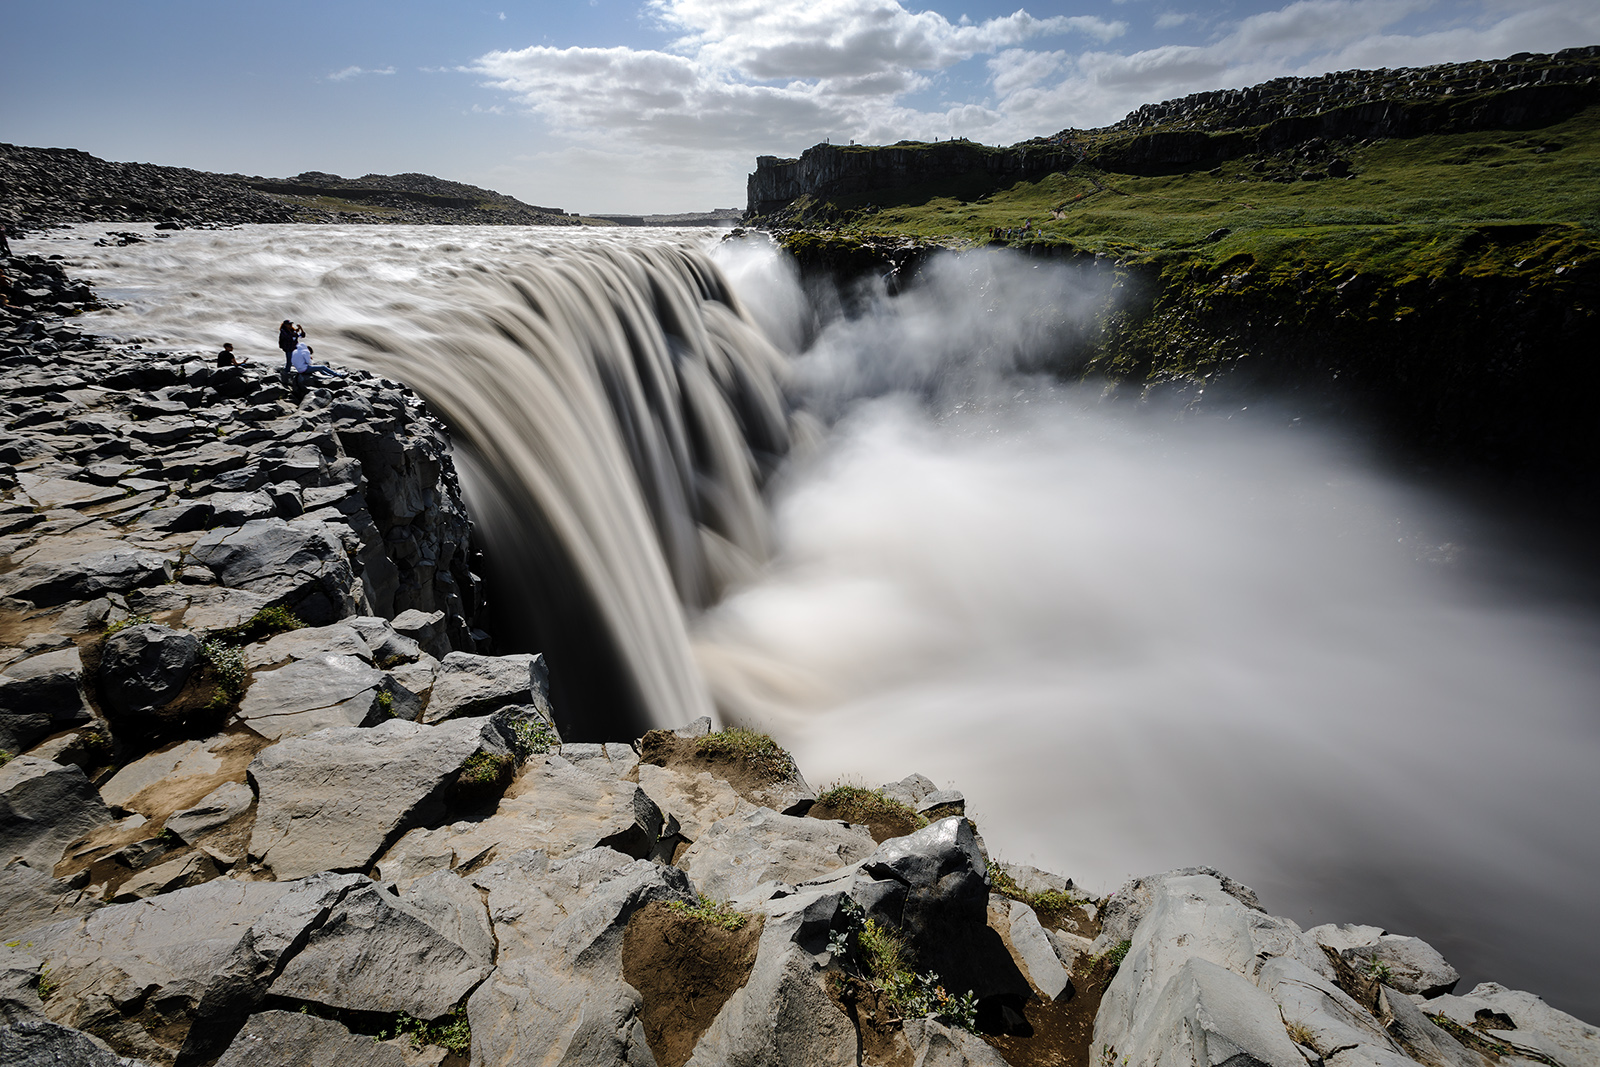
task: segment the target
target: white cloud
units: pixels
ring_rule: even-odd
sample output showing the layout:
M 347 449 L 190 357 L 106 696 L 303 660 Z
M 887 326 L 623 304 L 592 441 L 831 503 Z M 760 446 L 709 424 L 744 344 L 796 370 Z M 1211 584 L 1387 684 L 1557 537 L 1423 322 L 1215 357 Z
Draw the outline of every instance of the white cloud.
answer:
M 327 80 L 334 81 L 340 81 L 363 75 L 392 75 L 396 72 L 393 66 L 376 69 L 363 68 L 359 66 L 349 66 L 327 75 Z
M 1159 30 L 1176 28 L 1194 20 L 1196 16 L 1191 13 L 1166 12 L 1158 16 L 1154 24 L 1155 28 Z

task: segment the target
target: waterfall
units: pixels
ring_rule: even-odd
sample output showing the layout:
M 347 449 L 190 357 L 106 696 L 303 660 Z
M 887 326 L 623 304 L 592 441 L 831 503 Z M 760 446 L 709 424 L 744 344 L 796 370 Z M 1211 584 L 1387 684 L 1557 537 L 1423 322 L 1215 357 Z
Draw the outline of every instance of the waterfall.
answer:
M 752 323 L 710 259 L 694 249 L 649 246 L 587 248 L 501 270 L 472 272 L 450 306 L 409 324 L 348 326 L 342 334 L 364 348 L 367 362 L 418 390 L 451 425 L 480 534 L 488 546 L 496 583 L 489 595 L 515 606 L 497 625 L 528 625 L 569 689 L 585 713 L 562 724 L 565 730 L 597 738 L 629 737 L 641 727 L 678 725 L 712 710 L 691 658 L 680 612 L 705 608 L 733 578 L 752 572 L 770 551 L 760 484 L 790 447 L 781 383 L 785 359 Z

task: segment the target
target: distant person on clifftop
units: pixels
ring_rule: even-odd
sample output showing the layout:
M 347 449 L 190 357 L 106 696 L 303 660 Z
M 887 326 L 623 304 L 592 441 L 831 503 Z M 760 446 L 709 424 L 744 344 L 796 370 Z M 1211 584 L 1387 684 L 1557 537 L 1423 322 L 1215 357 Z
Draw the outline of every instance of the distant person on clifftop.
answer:
M 238 366 L 240 364 L 233 350 L 234 346 L 230 343 L 225 343 L 222 348 L 217 354 L 216 361 L 216 367 Z
M 10 259 L 13 254 L 9 245 L 9 226 L 5 223 L 0 221 L 0 255 Z
M 280 324 L 278 346 L 283 353 L 285 358 L 284 373 L 291 372 L 292 354 L 305 335 L 304 330 L 297 324 L 287 319 Z
M 290 365 L 296 376 L 297 384 L 303 387 L 309 382 L 313 373 L 320 373 L 339 378 L 347 377 L 346 373 L 326 366 L 310 363 L 310 357 L 315 351 L 303 341 L 297 344 L 290 355 Z

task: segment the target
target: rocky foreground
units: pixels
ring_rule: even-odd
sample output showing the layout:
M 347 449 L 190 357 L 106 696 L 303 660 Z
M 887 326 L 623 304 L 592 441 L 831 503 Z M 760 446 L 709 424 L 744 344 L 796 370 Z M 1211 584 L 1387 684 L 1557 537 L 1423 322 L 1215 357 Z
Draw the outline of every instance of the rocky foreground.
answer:
M 1251 891 L 1214 870 L 1169 871 L 1094 900 L 1066 878 L 990 858 L 959 794 L 915 774 L 881 787 L 814 790 L 770 738 L 700 722 L 624 744 L 562 744 L 540 656 L 483 656 L 467 523 L 443 430 L 403 386 L 358 374 L 327 388 L 299 388 L 265 367 L 230 368 L 80 336 L 69 315 L 93 297 L 44 260 L 11 260 L 16 306 L 0 309 L 0 647 L 0 1060 L 7 1064 L 350 1064 L 765 1065 L 1295 1067 L 1600 1066 L 1600 1030 L 1494 983 L 1456 995 L 1457 972 L 1424 942 L 1365 926 L 1301 928 L 1264 910 Z

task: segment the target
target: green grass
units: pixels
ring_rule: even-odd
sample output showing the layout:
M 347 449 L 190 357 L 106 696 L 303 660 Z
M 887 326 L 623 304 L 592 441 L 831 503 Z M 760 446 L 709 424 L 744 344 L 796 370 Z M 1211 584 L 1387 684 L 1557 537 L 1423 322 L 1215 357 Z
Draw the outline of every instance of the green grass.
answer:
M 152 617 L 148 615 L 131 615 L 107 625 L 104 632 L 108 636 L 134 626 L 152 623 Z
M 1024 890 L 1016 882 L 997 862 L 991 860 L 988 865 L 991 892 L 1023 903 L 1041 912 L 1058 913 L 1083 903 L 1083 899 L 1069 892 L 1050 891 L 1031 893 Z
M 913 808 L 902 802 L 885 796 L 881 791 L 854 785 L 841 784 L 827 790 L 817 798 L 817 804 L 830 806 L 845 822 L 864 823 L 877 820 L 904 820 L 919 829 L 928 825 L 928 821 Z
M 392 1036 L 409 1036 L 414 1049 L 420 1050 L 424 1045 L 433 1045 L 461 1057 L 469 1056 L 471 1047 L 471 1033 L 469 1020 L 464 1006 L 456 1009 L 447 1022 L 433 1023 L 413 1017 L 403 1011 L 397 1015 Z M 389 1032 L 380 1031 L 373 1040 L 380 1040 L 390 1036 Z
M 480 752 L 470 757 L 463 765 L 458 778 L 459 783 L 468 786 L 478 786 L 485 787 L 501 783 L 507 778 L 514 762 L 511 756 Z
M 774 776 L 786 776 L 795 769 L 791 756 L 768 735 L 739 727 L 731 727 L 699 738 L 696 745 L 696 754 L 714 758 L 718 757 L 745 761 Z
M 1356 174 L 1355 178 L 1277 183 L 1251 170 L 1263 157 L 1249 156 L 1225 162 L 1217 175 L 1205 172 L 1149 177 L 1101 172 L 1089 165 L 987 191 L 966 174 L 938 184 L 831 199 L 840 239 L 896 235 L 964 244 L 989 243 L 991 230 L 1034 226 L 1005 243 L 1057 245 L 1134 262 L 1219 264 L 1240 255 L 1269 270 L 1331 264 L 1348 271 L 1374 271 L 1400 279 L 1409 274 L 1539 272 L 1594 257 L 1600 241 L 1600 107 L 1592 107 L 1565 121 L 1536 131 L 1482 131 L 1370 142 L 1339 152 Z M 1507 225 L 1546 227 L 1543 232 L 1503 231 Z M 1205 239 L 1220 228 L 1231 232 L 1213 242 Z
M 15 758 L 15 754 L 5 750 L 0 750 L 0 766 L 3 766 Z
M 678 915 L 730 931 L 738 931 L 748 923 L 748 915 L 734 910 L 730 902 L 718 901 L 701 894 L 693 905 L 678 899 L 668 902 L 668 908 Z

